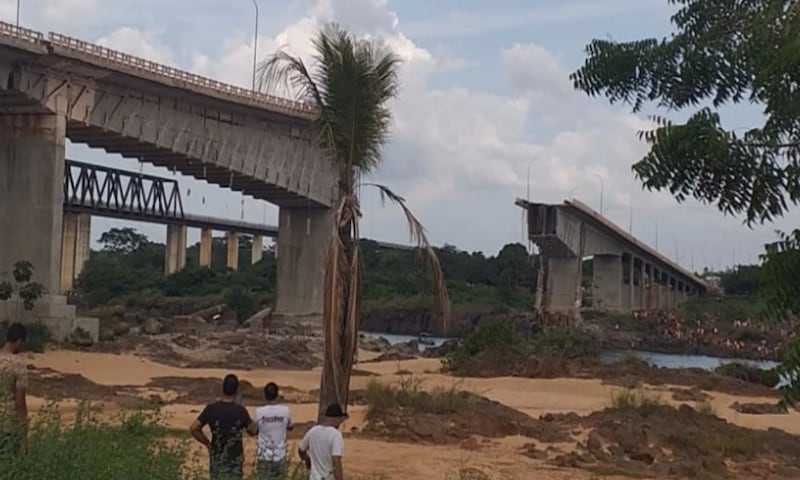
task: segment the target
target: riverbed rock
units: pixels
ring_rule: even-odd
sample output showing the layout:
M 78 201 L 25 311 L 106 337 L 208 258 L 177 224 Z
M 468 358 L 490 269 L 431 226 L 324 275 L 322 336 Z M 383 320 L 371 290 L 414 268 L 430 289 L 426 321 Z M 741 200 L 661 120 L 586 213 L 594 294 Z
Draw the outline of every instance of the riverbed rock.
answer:
M 367 351 L 381 353 L 385 352 L 391 348 L 391 344 L 387 339 L 383 337 L 361 336 L 359 339 L 359 348 Z
M 69 338 L 70 343 L 76 346 L 83 347 L 87 347 L 92 346 L 94 342 L 89 332 L 82 328 L 77 327 L 70 333 Z
M 130 333 L 131 327 L 129 323 L 122 321 L 115 323 L 112 327 L 112 331 L 113 335 L 118 337 L 126 335 Z
M 99 341 L 104 342 L 113 341 L 115 337 L 114 332 L 112 328 L 105 327 L 101 327 L 99 331 L 99 338 L 98 336 Z
M 158 320 L 152 317 L 148 317 L 145 321 L 142 327 L 142 333 L 149 335 L 157 335 L 161 333 L 163 328 L 162 323 Z

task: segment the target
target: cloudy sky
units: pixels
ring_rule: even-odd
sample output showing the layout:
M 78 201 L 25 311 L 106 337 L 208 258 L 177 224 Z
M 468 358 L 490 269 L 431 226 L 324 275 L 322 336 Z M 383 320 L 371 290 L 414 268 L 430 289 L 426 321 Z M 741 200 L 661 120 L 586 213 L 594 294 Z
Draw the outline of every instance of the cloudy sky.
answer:
M 669 195 L 644 192 L 629 168 L 644 154 L 645 146 L 638 141 L 635 133 L 649 124 L 623 107 L 611 107 L 602 99 L 591 99 L 572 89 L 567 75 L 583 63 L 585 43 L 599 36 L 621 40 L 669 34 L 671 7 L 666 0 L 343 0 L 258 0 L 260 11 L 258 54 L 262 58 L 282 45 L 305 57 L 310 51 L 309 39 L 322 24 L 333 19 L 356 32 L 386 38 L 403 60 L 401 96 L 396 103 L 393 137 L 374 180 L 388 185 L 407 198 L 435 244 L 451 243 L 464 250 L 494 253 L 506 243 L 524 240 L 521 211 L 513 205 L 515 198 L 529 195 L 533 201 L 559 202 L 572 196 L 599 210 L 602 183 L 605 214 L 627 229 L 632 209 L 634 234 L 673 258 L 677 252 L 683 265 L 699 270 L 705 265 L 716 267 L 755 260 L 776 229 L 787 229 L 800 223 L 798 212 L 775 224 L 749 230 L 739 219 L 723 217 L 714 207 L 691 202 L 680 205 Z M 63 33 L 241 86 L 250 86 L 252 75 L 254 0 L 21 0 L 21 24 L 39 30 Z M 278 208 L 179 175 L 186 212 L 276 223 Z M 382 207 L 377 195 L 365 190 L 363 233 L 369 237 L 406 244 L 408 235 L 399 211 L 390 206 Z M 172 173 L 78 145 L 68 145 L 67 157 L 161 175 Z M 758 111 L 731 111 L 730 124 L 740 129 L 758 120 Z M 0 0 L 0 18 L 13 22 L 16 14 L 16 0 Z M 164 227 L 136 225 L 154 239 L 164 240 Z M 116 222 L 98 219 L 92 224 L 95 238 Z M 190 242 L 200 234 L 191 231 Z

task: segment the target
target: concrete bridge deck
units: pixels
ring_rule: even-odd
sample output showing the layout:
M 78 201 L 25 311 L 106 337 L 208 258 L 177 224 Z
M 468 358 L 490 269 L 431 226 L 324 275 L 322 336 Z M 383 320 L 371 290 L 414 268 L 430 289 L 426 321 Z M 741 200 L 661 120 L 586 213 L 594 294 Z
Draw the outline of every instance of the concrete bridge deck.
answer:
M 555 205 L 516 200 L 516 204 L 528 211 L 528 236 L 539 248 L 542 256 L 543 276 L 537 294 L 537 303 L 540 309 L 557 312 L 574 312 L 582 308 L 585 295 L 581 284 L 583 259 L 593 256 L 593 275 L 591 291 L 592 308 L 600 310 L 624 311 L 674 308 L 689 297 L 703 294 L 708 288 L 704 280 L 650 247 L 583 203 L 574 200 Z

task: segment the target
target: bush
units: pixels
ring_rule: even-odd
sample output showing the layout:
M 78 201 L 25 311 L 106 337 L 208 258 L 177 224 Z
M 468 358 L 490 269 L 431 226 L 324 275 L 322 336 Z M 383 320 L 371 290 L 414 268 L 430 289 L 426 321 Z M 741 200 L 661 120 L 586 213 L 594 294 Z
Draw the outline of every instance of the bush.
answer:
M 447 414 L 461 412 L 469 406 L 474 397 L 469 393 L 458 388 L 458 383 L 449 388 L 437 387 L 429 391 L 423 389 L 421 380 L 413 376 L 402 376 L 397 384 L 384 384 L 372 378 L 367 385 L 366 396 L 368 408 L 367 418 L 374 418 L 388 411 L 399 408 L 422 414 Z
M 660 396 L 651 394 L 641 389 L 629 388 L 612 392 L 611 401 L 612 407 L 616 409 L 646 409 L 664 405 L 664 402 Z
M 49 343 L 52 337 L 48 328 L 42 322 L 36 322 L 25 324 L 27 331 L 27 336 L 24 345 L 24 349 L 31 352 L 42 353 L 44 350 L 47 343 Z M 0 342 L 4 342 L 9 323 L 6 321 L 0 323 Z
M 257 311 L 258 307 L 255 296 L 244 288 L 239 286 L 235 286 L 226 293 L 225 304 L 236 313 L 236 319 L 239 324 L 243 324 L 247 319 Z
M 103 480 L 121 478 L 128 480 L 179 480 L 185 478 L 183 469 L 186 453 L 185 443 L 167 442 L 162 438 L 166 432 L 157 413 L 136 413 L 123 415 L 109 422 L 100 421 L 92 408 L 86 405 L 80 405 L 74 421 L 66 422 L 61 418 L 56 405 L 51 404 L 39 412 L 32 422 L 29 433 L 27 455 L 21 455 L 0 451 L 0 478 L 19 480 Z
M 443 366 L 446 371 L 457 372 L 463 369 L 479 354 L 486 352 L 499 352 L 513 354 L 517 353 L 522 354 L 529 346 L 524 338 L 508 323 L 497 322 L 480 326 L 464 337 L 457 346 L 444 360 Z
M 533 339 L 533 348 L 536 353 L 540 355 L 548 355 L 569 358 L 577 358 L 593 356 L 599 353 L 596 343 L 592 336 L 586 332 L 576 327 L 567 326 L 551 329 L 543 332 Z

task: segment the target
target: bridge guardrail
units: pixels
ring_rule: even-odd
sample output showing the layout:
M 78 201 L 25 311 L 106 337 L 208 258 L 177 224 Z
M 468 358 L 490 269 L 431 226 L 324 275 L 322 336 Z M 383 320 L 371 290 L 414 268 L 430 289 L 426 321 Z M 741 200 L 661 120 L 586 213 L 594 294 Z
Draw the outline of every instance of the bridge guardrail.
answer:
M 28 41 L 32 43 L 41 43 L 44 39 L 44 35 L 37 31 L 4 22 L 0 22 L 0 35 L 7 36 Z
M 182 70 L 81 40 L 73 37 L 52 32 L 48 34 L 48 39 L 51 44 L 87 55 L 171 79 L 180 81 L 193 86 L 204 88 L 233 97 L 250 100 L 270 108 L 277 109 L 285 113 L 298 114 L 311 118 L 315 109 L 303 103 L 262 93 L 228 84 Z

